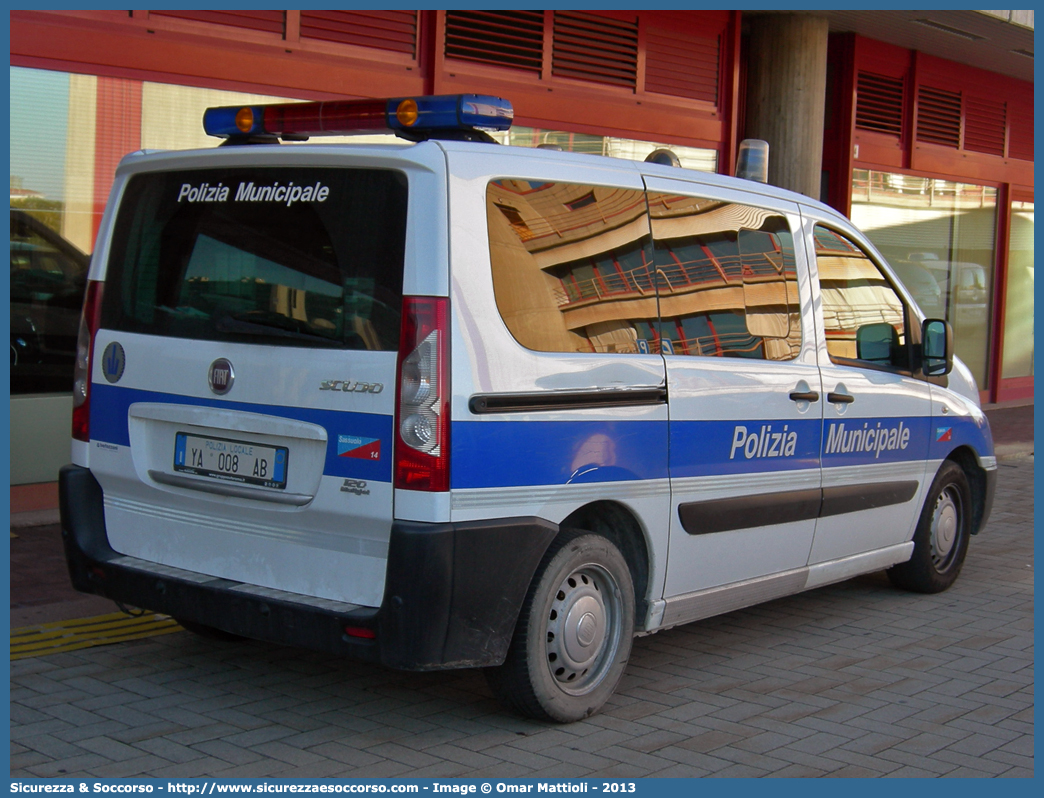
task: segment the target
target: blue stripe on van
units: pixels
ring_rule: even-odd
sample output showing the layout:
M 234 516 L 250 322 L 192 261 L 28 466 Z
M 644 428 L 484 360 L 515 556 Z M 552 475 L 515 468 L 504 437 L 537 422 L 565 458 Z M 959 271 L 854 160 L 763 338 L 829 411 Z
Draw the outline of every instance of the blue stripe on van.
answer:
M 955 417 L 939 415 L 932 419 L 929 431 L 929 459 L 945 459 L 953 450 L 963 445 L 969 446 L 980 456 L 994 456 L 994 445 L 990 428 L 984 419 L 981 427 L 973 418 L 967 416 Z
M 452 488 L 481 488 L 654 479 L 667 479 L 668 421 L 458 421 L 453 424 L 451 438 Z M 818 464 L 822 421 L 818 419 L 790 421 L 683 421 L 670 424 L 670 451 L 672 475 L 678 477 L 781 471 L 815 468 Z M 794 434 L 792 449 L 783 435 Z
M 326 428 L 328 438 L 324 471 L 325 475 L 391 483 L 393 455 L 393 418 L 389 415 L 253 404 L 205 398 L 199 398 L 120 387 L 94 382 L 91 386 L 91 439 L 129 447 L 128 410 L 132 403 L 149 402 L 220 408 L 299 420 Z M 380 460 L 338 456 L 338 435 L 357 438 L 376 439 L 380 441 Z M 289 468 L 293 469 L 292 455 Z
M 660 479 L 667 478 L 667 421 L 455 421 L 451 431 L 451 484 L 454 489 L 518 486 L 559 485 L 568 483 Z
M 677 421 L 670 424 L 671 475 L 676 478 L 788 471 L 815 468 L 821 460 L 825 468 L 922 460 L 929 455 L 942 456 L 962 444 L 970 444 L 978 453 L 992 453 L 992 447 L 972 420 L 953 420 L 952 443 L 934 441 L 939 422 L 925 417 L 879 418 L 850 418 L 822 420 Z M 667 421 L 610 422 L 606 421 L 458 421 L 453 424 L 451 438 L 452 488 L 486 488 L 666 478 Z
M 780 420 L 674 421 L 671 427 L 671 473 L 674 478 L 784 471 L 817 468 L 819 463 L 822 422 L 820 418 Z
M 850 466 L 867 464 L 923 460 L 928 457 L 929 430 L 931 419 L 926 417 L 876 418 L 842 418 L 828 419 L 824 424 L 823 439 L 823 468 Z
M 815 468 L 821 448 L 829 446 L 831 425 L 845 424 L 843 439 L 839 428 L 833 432 L 837 447 L 823 455 L 824 468 L 945 457 L 958 446 L 968 445 L 981 455 L 994 454 L 988 426 L 979 427 L 971 417 L 915 418 L 827 420 L 825 436 L 821 419 L 781 421 L 675 421 L 670 428 L 670 448 L 674 478 Z M 623 481 L 667 478 L 668 421 L 455 421 L 451 431 L 451 482 L 454 489 Z M 251 404 L 146 391 L 92 383 L 91 439 L 129 446 L 128 407 L 135 402 L 155 402 L 220 408 L 295 419 L 323 426 L 328 436 L 324 475 L 391 483 L 393 459 L 393 418 L 385 415 Z M 339 456 L 338 436 L 380 440 L 380 460 Z M 866 434 L 869 429 L 895 429 L 897 446 L 878 448 L 882 433 Z M 901 445 L 903 429 L 910 431 L 906 447 Z M 785 437 L 795 433 L 792 451 Z

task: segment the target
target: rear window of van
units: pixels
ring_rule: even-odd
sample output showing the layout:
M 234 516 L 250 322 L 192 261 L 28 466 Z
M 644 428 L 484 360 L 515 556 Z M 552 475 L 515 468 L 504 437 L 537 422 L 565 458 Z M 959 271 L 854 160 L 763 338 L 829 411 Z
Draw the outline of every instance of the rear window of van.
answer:
M 109 329 L 182 338 L 294 346 L 395 351 L 398 344 L 406 228 L 407 182 L 404 174 L 392 170 L 315 168 L 235 168 L 139 174 L 130 179 L 120 203 L 105 284 L 101 325 Z

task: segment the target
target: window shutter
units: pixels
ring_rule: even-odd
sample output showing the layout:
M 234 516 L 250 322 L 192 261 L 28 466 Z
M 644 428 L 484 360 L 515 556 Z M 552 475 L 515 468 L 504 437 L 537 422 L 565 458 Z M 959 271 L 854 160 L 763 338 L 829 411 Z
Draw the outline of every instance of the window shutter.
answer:
M 918 103 L 917 140 L 938 144 L 956 149 L 960 147 L 961 93 L 923 86 L 919 86 Z
M 900 136 L 902 131 L 904 80 L 900 78 L 893 78 L 868 72 L 860 71 L 857 78 L 856 129 Z
M 149 10 L 150 16 L 163 17 L 170 17 L 238 28 L 280 34 L 284 34 L 285 22 L 284 10 L 262 11 L 241 11 L 237 10 L 219 11 L 191 10 Z
M 360 46 L 386 51 L 404 53 L 412 56 L 416 55 L 417 27 L 417 10 L 355 11 L 332 11 L 301 11 L 300 34 L 303 38 Z
M 447 57 L 525 70 L 540 73 L 543 57 L 544 17 L 543 11 L 446 11 L 445 53 Z
M 636 87 L 638 26 L 637 20 L 622 20 L 586 12 L 556 12 L 554 14 L 553 53 L 552 73 L 556 76 L 573 78 L 632 88 Z
M 1010 116 L 1009 145 L 1008 157 L 1030 161 L 1034 160 L 1034 121 L 1032 105 L 1028 105 L 1025 109 L 1014 107 Z
M 993 155 L 1004 156 L 1004 151 L 1006 120 L 1006 105 L 1004 101 L 967 96 L 965 100 L 965 122 L 964 149 Z
M 651 92 L 705 101 L 717 105 L 718 99 L 720 37 L 702 38 L 689 33 L 649 26 L 646 30 L 646 49 L 645 90 Z

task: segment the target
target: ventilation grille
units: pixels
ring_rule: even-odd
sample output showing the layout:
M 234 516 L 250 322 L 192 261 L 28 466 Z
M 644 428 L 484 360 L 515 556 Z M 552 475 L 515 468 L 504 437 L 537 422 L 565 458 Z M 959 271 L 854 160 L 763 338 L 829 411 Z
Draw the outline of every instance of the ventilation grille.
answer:
M 900 136 L 902 130 L 904 82 L 902 78 L 893 78 L 863 71 L 858 73 L 856 111 L 856 129 Z
M 540 73 L 543 57 L 544 12 L 538 11 L 446 11 L 445 55 L 448 57 L 525 70 Z
M 964 149 L 994 155 L 1003 156 L 1006 124 L 1006 102 L 968 96 L 965 100 L 965 110 Z
M 284 31 L 284 11 L 280 10 L 264 11 L 247 11 L 161 10 L 149 10 L 150 16 L 161 17 L 170 17 L 244 29 L 274 33 L 282 35 Z
M 1034 122 L 1032 106 L 1028 106 L 1025 110 L 1012 110 L 1010 121 L 1008 152 L 1009 157 L 1030 161 L 1034 160 Z
M 705 101 L 716 105 L 718 101 L 720 37 L 712 38 L 702 38 L 671 30 L 649 27 L 646 30 L 646 57 L 645 90 L 653 92 Z
M 957 149 L 960 145 L 961 97 L 960 92 L 953 92 L 920 85 L 918 95 L 917 138 L 920 141 L 930 142 Z
M 301 11 L 300 22 L 300 33 L 303 38 L 360 46 L 381 50 L 416 55 L 417 12 L 412 10 L 360 11 L 332 11 Z
M 556 76 L 567 77 L 632 88 L 636 87 L 638 27 L 637 21 L 620 20 L 585 12 L 556 12 L 554 14 L 554 32 L 552 73 Z

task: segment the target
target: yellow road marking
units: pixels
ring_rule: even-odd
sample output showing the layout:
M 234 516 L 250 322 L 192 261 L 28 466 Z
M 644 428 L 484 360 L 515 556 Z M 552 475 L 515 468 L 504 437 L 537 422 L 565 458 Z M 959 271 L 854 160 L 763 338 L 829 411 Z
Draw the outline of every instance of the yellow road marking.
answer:
M 149 612 L 139 617 L 128 616 L 122 613 L 114 613 L 87 618 L 43 624 L 11 630 L 11 660 L 15 660 L 138 639 L 181 631 L 181 627 L 169 616 Z

